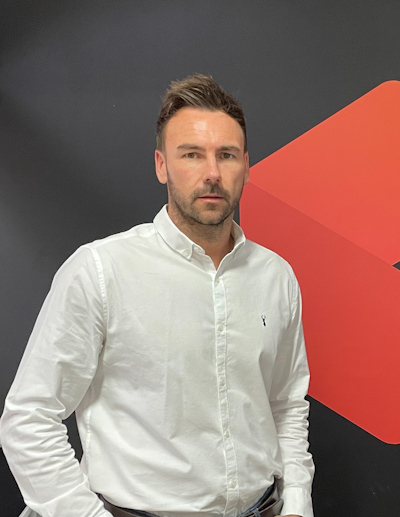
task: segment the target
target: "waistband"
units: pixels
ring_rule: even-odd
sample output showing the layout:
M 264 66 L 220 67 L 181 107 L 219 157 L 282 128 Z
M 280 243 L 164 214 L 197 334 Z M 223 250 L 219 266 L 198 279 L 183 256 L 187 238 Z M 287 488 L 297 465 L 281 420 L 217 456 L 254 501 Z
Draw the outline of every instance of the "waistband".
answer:
M 279 496 L 276 480 L 265 492 L 257 502 L 247 510 L 238 517 L 274 517 L 279 515 L 283 505 L 283 501 Z M 106 510 L 110 512 L 115 517 L 130 517 L 134 516 L 139 517 L 160 517 L 157 515 L 146 511 L 134 509 L 122 508 L 112 504 L 108 501 L 99 493 L 99 497 L 102 501 Z

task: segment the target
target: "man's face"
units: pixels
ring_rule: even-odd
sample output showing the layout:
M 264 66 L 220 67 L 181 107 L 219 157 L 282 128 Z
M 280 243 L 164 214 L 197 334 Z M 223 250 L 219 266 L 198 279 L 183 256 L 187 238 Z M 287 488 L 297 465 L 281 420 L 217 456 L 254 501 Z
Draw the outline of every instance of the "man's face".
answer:
M 169 121 L 164 130 L 164 150 L 155 153 L 157 177 L 163 183 L 167 183 L 168 193 L 168 209 L 172 220 L 185 222 L 190 224 L 197 223 L 205 225 L 219 225 L 232 214 L 239 201 L 244 184 L 248 182 L 249 173 L 248 154 L 244 150 L 244 134 L 238 122 L 220 110 L 216 112 L 186 107 L 178 111 Z

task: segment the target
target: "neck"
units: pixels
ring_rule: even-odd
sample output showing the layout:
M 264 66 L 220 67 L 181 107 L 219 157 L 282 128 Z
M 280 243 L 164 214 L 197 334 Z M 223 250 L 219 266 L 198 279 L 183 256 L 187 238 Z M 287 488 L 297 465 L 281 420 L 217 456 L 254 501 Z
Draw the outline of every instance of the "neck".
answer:
M 179 217 L 175 210 L 171 210 L 168 204 L 168 213 L 173 223 L 188 237 L 195 243 L 203 248 L 205 252 L 212 260 L 217 270 L 222 259 L 234 248 L 234 240 L 231 234 L 233 223 L 233 213 L 219 225 L 207 225 L 199 223 L 196 221 L 189 221 Z

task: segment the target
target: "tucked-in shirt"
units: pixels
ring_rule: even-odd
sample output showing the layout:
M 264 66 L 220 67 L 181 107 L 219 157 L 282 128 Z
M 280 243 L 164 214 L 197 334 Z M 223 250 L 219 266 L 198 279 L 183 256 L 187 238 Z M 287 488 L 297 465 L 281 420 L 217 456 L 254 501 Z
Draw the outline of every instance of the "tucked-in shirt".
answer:
M 305 399 L 309 378 L 301 321 L 301 302 L 297 281 L 288 263 L 272 252 L 246 239 L 238 225 L 233 225 L 234 248 L 222 260 L 217 270 L 209 256 L 172 223 L 165 206 L 151 224 L 142 224 L 127 231 L 80 247 L 57 272 L 34 329 L 7 399 L 0 427 L 3 449 L 26 502 L 43 517 L 110 517 L 96 493 L 120 507 L 149 511 L 165 517 L 218 516 L 235 517 L 255 503 L 277 477 L 285 504 L 282 513 L 312 517 L 310 490 L 314 466 L 308 450 L 308 404 Z M 80 465 L 75 458 L 63 421 L 75 411 L 84 454 Z

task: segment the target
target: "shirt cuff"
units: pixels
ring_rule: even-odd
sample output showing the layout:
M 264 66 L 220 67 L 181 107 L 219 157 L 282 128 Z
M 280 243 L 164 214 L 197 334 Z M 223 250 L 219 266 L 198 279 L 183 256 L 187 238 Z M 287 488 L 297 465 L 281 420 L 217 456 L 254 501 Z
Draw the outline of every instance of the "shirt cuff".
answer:
M 313 512 L 311 496 L 310 492 L 302 488 L 294 487 L 287 487 L 282 490 L 281 496 L 284 501 L 284 505 L 281 513 L 283 516 L 292 514 L 294 515 L 298 515 L 302 517 L 313 517 Z

